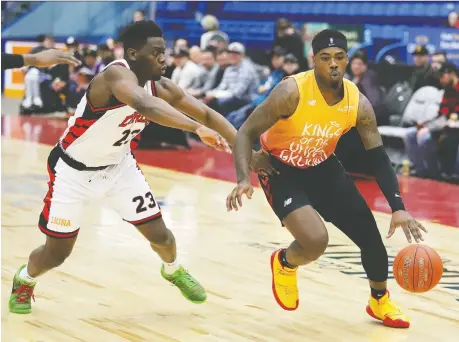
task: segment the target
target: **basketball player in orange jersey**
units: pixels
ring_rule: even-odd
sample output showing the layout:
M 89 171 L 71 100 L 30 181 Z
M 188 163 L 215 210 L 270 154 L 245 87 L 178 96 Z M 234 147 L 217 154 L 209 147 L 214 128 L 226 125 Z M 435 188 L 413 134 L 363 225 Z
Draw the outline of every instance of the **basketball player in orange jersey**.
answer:
M 335 147 L 340 137 L 355 125 L 367 151 L 368 162 L 373 168 L 375 178 L 393 211 L 388 237 L 392 236 L 397 227 L 402 227 L 410 243 L 412 234 L 417 243 L 423 239 L 420 230 L 426 230 L 406 212 L 399 190 L 397 179 L 378 132 L 374 111 L 368 100 L 359 91 L 355 84 L 342 78 L 348 62 L 346 37 L 341 33 L 333 30 L 324 30 L 317 34 L 312 43 L 315 69 L 284 79 L 269 96 L 250 116 L 238 132 L 233 152 L 237 174 L 238 184 L 227 198 L 228 212 L 242 205 L 242 195 L 252 198 L 253 190 L 249 180 L 249 164 L 252 153 L 251 146 L 255 138 L 261 135 L 262 148 L 276 170 L 259 176 L 260 182 L 270 205 L 277 216 L 296 240 L 287 248 L 275 251 L 271 256 L 272 286 L 274 296 L 278 304 L 285 310 L 296 310 L 299 304 L 297 281 L 297 270 L 299 265 L 305 265 L 319 258 L 327 248 L 328 236 L 326 228 L 318 214 L 341 230 L 360 248 L 362 263 L 369 279 L 371 294 L 367 308 L 368 314 L 390 327 L 407 328 L 410 324 L 409 318 L 391 301 L 387 290 L 388 256 L 372 213 L 352 180 L 334 154 Z
M 226 139 L 232 145 L 236 135 L 234 127 L 219 114 L 191 96 L 167 79 L 162 77 L 166 69 L 165 44 L 161 29 L 152 21 L 140 21 L 127 27 L 123 35 L 125 58 L 112 62 L 93 79 L 77 108 L 75 115 L 69 119 L 69 125 L 48 157 L 49 190 L 44 200 L 45 204 L 38 222 L 39 229 L 46 235 L 46 242 L 30 253 L 28 264 L 20 267 L 14 276 L 12 293 L 9 302 L 10 312 L 25 314 L 32 312 L 31 301 L 37 278 L 46 272 L 61 265 L 71 253 L 78 236 L 84 203 L 92 198 L 101 197 L 119 213 L 122 219 L 136 227 L 163 261 L 160 272 L 163 278 L 177 286 L 186 299 L 194 303 L 203 303 L 207 297 L 206 292 L 200 284 L 177 260 L 175 238 L 163 221 L 160 209 L 131 151 L 133 141 L 151 120 L 159 124 L 196 133 L 205 143 L 218 149 L 227 149 Z M 198 121 L 191 119 L 181 113 L 186 113 Z

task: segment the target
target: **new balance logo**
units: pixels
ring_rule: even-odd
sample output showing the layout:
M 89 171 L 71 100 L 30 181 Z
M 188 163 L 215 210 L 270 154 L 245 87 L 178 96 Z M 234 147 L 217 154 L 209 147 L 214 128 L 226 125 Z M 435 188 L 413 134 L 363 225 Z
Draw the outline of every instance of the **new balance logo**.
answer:
M 316 104 L 316 100 L 311 100 L 307 102 L 309 103 L 308 104 L 311 106 L 315 106 Z
M 291 204 L 292 202 L 292 198 L 290 198 L 284 201 L 284 207 L 285 207 Z

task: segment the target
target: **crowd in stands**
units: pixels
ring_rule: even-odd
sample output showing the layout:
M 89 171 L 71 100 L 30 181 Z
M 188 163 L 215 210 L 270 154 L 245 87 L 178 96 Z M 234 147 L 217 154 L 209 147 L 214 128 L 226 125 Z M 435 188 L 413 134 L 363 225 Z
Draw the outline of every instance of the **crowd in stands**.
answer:
M 399 136 L 403 141 L 405 154 L 411 164 L 411 174 L 420 177 L 436 179 L 455 180 L 459 172 L 459 119 L 459 93 L 458 68 L 448 61 L 444 52 L 440 51 L 430 54 L 425 46 L 419 45 L 413 53 L 414 65 L 410 77 L 387 88 L 381 83 L 377 70 L 367 57 L 364 51 L 358 51 L 351 56 L 346 78 L 352 80 L 373 105 L 379 126 L 402 127 L 404 132 Z M 265 65 L 254 62 L 248 55 L 248 47 L 239 42 L 232 42 L 230 37 L 219 29 L 218 19 L 209 14 L 201 19 L 203 30 L 199 45 L 192 45 L 183 37 L 177 37 L 167 52 L 167 71 L 165 75 L 191 95 L 202 101 L 226 117 L 236 128 L 240 127 L 252 112 L 284 77 L 312 68 L 312 55 L 303 34 L 286 19 L 277 20 L 275 39 L 267 55 L 270 63 Z M 48 70 L 29 68 L 25 75 L 26 93 L 21 105 L 21 113 L 73 112 L 91 80 L 102 68 L 113 60 L 123 56 L 122 47 L 112 39 L 96 48 L 82 48 L 76 38 L 68 37 L 66 44 L 83 63 L 76 70 L 63 65 Z M 425 116 L 411 113 L 410 120 L 405 120 L 406 111 L 411 108 L 410 103 L 415 101 L 417 92 L 436 88 L 440 93 L 434 115 L 425 120 Z M 340 144 L 355 152 L 362 148 L 358 135 L 352 129 Z M 52 47 L 54 43 L 52 36 L 42 37 L 42 44 L 35 51 Z M 448 19 L 450 27 L 458 27 L 457 14 L 452 13 Z M 137 11 L 133 20 L 144 20 L 144 14 Z M 406 99 L 399 102 L 401 88 Z M 181 139 L 171 145 L 187 144 Z M 163 134 L 165 140 L 175 140 Z M 394 104 L 398 106 L 394 114 Z

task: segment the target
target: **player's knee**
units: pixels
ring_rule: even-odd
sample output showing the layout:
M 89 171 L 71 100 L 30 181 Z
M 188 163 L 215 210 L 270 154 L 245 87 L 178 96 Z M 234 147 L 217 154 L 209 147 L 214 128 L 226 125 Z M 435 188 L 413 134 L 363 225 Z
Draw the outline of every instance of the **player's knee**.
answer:
M 299 242 L 301 246 L 301 254 L 304 259 L 305 263 L 308 263 L 317 260 L 325 251 L 328 245 L 329 238 L 326 229 L 322 232 L 309 237 L 304 241 Z
M 175 242 L 174 236 L 170 230 L 166 228 L 162 229 L 155 230 L 148 239 L 150 243 L 156 246 L 162 246 L 166 247 L 174 244 Z
M 307 253 L 310 260 L 317 260 L 325 251 L 328 245 L 329 240 L 327 231 L 326 230 L 321 234 L 319 234 L 312 239 L 306 252 Z

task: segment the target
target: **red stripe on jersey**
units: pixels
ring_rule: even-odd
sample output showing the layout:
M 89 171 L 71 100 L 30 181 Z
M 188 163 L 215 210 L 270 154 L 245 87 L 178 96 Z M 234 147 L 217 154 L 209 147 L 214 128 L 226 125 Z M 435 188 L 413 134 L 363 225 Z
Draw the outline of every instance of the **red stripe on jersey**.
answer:
M 141 135 L 141 133 L 140 133 L 134 137 L 131 141 L 130 144 L 130 148 L 131 150 L 135 150 L 139 144 Z
M 49 213 L 51 204 L 51 200 L 53 193 L 53 187 L 55 179 L 55 175 L 53 171 L 51 169 L 49 163 L 47 166 L 49 177 L 48 186 L 49 188 L 47 193 L 44 199 L 45 204 L 42 212 L 44 217 L 47 222 L 49 218 Z
M 151 86 L 151 91 L 153 96 L 157 96 L 156 88 L 155 83 L 152 79 L 150 82 Z
M 57 238 L 71 238 L 77 236 L 79 232 L 79 228 L 75 231 L 67 233 L 63 233 L 57 232 L 50 230 L 47 228 L 40 225 L 39 224 L 39 229 L 46 235 Z
M 90 120 L 81 118 L 77 118 L 74 125 L 70 127 L 70 128 L 64 139 L 62 141 L 62 146 L 64 150 L 68 148 L 74 141 L 82 135 L 97 121 L 96 119 Z
M 157 213 L 151 216 L 140 220 L 134 221 L 126 221 L 133 225 L 137 225 L 148 222 L 153 220 L 160 219 L 158 218 L 162 217 L 162 213 L 160 212 Z

